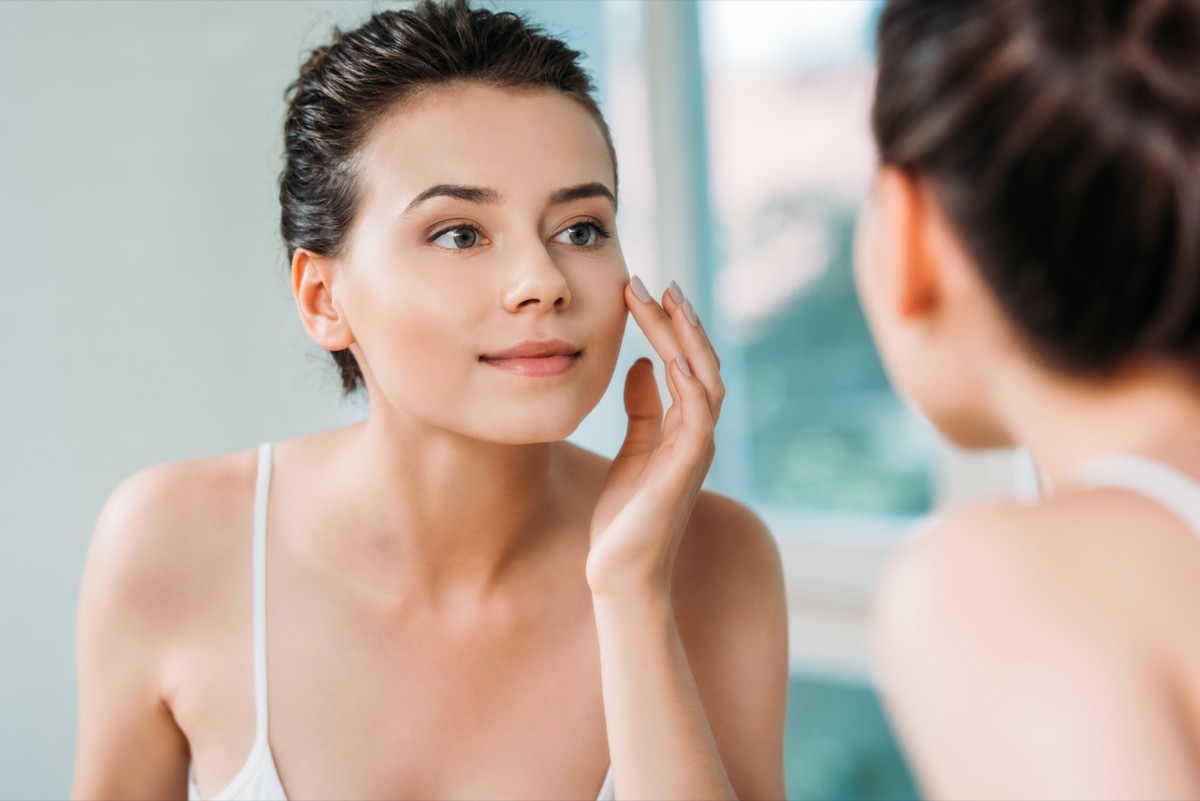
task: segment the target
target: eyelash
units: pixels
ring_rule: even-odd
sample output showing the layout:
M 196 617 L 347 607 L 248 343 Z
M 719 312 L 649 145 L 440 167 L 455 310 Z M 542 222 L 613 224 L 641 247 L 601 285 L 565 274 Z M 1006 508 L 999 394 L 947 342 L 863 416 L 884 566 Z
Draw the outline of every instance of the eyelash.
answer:
M 460 222 L 445 227 L 438 230 L 429 236 L 427 241 L 431 244 L 445 234 L 455 230 L 468 229 L 473 230 L 477 236 L 482 236 L 483 232 L 482 228 L 475 224 L 467 222 Z
M 591 225 L 596 231 L 598 239 L 595 244 L 588 246 L 577 246 L 583 249 L 596 249 L 602 246 L 601 240 L 606 240 L 612 238 L 612 232 L 597 219 L 593 217 L 588 217 L 579 220 L 564 228 L 564 231 L 579 225 Z M 445 234 L 455 230 L 468 229 L 475 231 L 477 236 L 483 236 L 483 231 L 476 223 L 462 222 L 441 229 L 432 234 L 428 239 L 429 244 Z
M 579 220 L 567 228 L 575 227 L 579 225 L 590 225 L 595 229 L 599 238 L 596 244 L 589 246 L 583 246 L 589 248 L 596 248 L 601 246 L 600 240 L 605 240 L 612 237 L 612 232 L 608 229 L 596 218 L 589 217 Z

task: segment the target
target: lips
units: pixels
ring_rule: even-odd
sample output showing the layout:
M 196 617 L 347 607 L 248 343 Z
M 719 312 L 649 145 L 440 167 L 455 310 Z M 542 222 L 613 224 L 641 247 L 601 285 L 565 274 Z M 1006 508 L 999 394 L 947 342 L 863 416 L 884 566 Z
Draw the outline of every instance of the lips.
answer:
M 568 371 L 576 362 L 581 354 L 581 349 L 560 340 L 549 341 L 526 341 L 510 348 L 479 357 L 482 362 L 514 374 L 531 377 L 550 377 L 560 375 Z

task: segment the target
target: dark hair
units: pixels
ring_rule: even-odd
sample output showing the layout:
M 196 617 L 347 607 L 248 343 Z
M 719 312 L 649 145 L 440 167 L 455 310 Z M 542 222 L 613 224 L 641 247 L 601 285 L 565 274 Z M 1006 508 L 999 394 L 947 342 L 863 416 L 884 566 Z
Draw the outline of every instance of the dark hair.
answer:
M 878 32 L 879 60 L 872 123 L 882 162 L 926 178 L 1004 312 L 1031 346 L 1053 367 L 1077 374 L 1105 375 L 1143 357 L 1165 358 L 1200 368 L 1200 2 L 1185 0 L 891 0 L 881 15 Z
M 281 231 L 290 263 L 298 247 L 326 256 L 337 256 L 345 246 L 360 194 L 354 158 L 375 126 L 395 105 L 432 86 L 471 82 L 507 89 L 548 88 L 560 91 L 583 106 L 597 121 L 612 157 L 615 181 L 616 160 L 609 131 L 591 94 L 595 87 L 578 62 L 581 55 L 514 13 L 472 9 L 465 0 L 442 3 L 426 0 L 412 9 L 379 12 L 353 31 L 334 30 L 330 44 L 314 49 L 286 94 L 288 105 L 284 129 L 286 163 L 280 181 Z M 348 395 L 362 385 L 363 373 L 349 348 L 331 353 L 340 371 L 343 392 Z

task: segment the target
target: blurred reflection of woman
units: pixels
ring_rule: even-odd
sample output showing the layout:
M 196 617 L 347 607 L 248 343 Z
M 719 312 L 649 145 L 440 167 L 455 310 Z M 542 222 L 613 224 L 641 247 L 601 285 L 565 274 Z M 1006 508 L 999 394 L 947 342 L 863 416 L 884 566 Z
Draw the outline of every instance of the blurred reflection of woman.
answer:
M 883 683 L 893 717 L 928 792 L 942 798 L 1200 798 L 1200 329 L 1200 4 L 1187 0 L 1064 2 L 918 2 L 888 4 L 879 26 L 879 75 L 872 118 L 883 164 L 858 234 L 857 269 L 860 294 L 893 380 L 951 440 L 963 447 L 1027 446 L 1054 488 L 1050 497 L 1037 504 L 992 503 L 950 512 L 898 556 L 877 599 L 876 639 Z
M 782 737 L 787 665 L 782 577 L 773 539 L 745 507 L 699 489 L 713 455 L 712 433 L 723 395 L 718 362 L 689 303 L 675 286 L 658 302 L 627 273 L 616 232 L 617 179 L 611 141 L 575 52 L 514 16 L 454 3 L 383 12 L 313 53 L 289 94 L 281 222 L 299 315 L 312 340 L 333 353 L 346 391 L 365 388 L 370 411 L 365 422 L 239 453 L 149 468 L 118 487 L 100 515 L 85 573 L 78 617 L 79 732 L 75 797 L 322 798 L 672 798 L 783 797 Z M 629 311 L 664 361 L 672 402 L 664 417 L 650 361 L 634 363 L 626 382 L 627 438 L 614 462 L 563 442 L 600 399 L 612 377 Z

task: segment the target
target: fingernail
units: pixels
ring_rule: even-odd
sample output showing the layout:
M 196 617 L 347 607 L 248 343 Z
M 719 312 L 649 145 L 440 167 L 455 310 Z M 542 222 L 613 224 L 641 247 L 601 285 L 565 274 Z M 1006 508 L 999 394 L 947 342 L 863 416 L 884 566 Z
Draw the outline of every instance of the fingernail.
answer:
M 677 364 L 685 376 L 690 377 L 692 376 L 692 372 L 687 361 L 683 355 L 680 355 L 676 357 Z
M 699 327 L 698 318 L 693 306 L 689 300 L 685 300 L 683 305 L 684 313 L 688 320 L 694 327 Z
M 630 278 L 630 285 L 634 293 L 638 300 L 644 303 L 650 303 L 652 298 L 642 281 L 638 276 L 635 275 Z
M 685 302 L 685 296 L 681 289 L 675 281 L 671 281 L 668 287 L 668 291 L 673 300 L 678 304 Z

